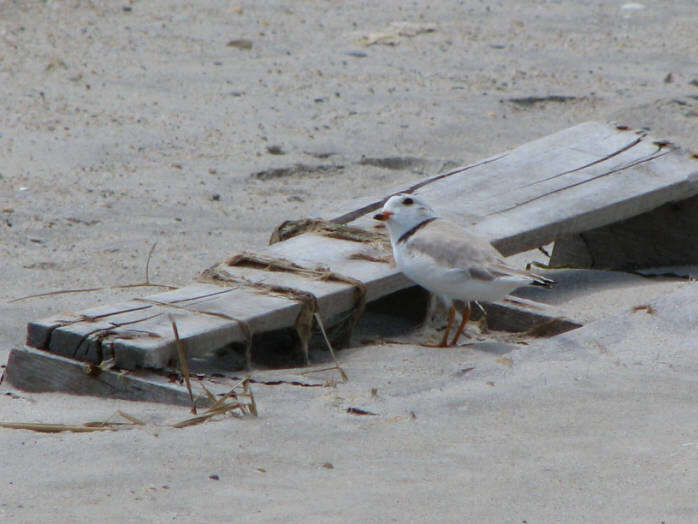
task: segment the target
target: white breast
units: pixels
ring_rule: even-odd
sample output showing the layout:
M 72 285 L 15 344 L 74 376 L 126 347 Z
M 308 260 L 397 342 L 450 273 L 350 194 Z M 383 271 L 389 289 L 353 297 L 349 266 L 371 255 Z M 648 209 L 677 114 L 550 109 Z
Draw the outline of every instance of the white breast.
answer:
M 394 254 L 397 266 L 407 277 L 431 292 L 440 296 L 448 301 L 455 299 L 467 301 L 475 300 L 482 301 L 495 301 L 501 299 L 519 287 L 529 284 L 531 280 L 518 276 L 509 276 L 499 277 L 492 280 L 483 280 L 471 277 L 468 268 L 453 268 L 439 265 L 438 260 L 428 255 L 410 250 L 408 243 L 397 245 Z

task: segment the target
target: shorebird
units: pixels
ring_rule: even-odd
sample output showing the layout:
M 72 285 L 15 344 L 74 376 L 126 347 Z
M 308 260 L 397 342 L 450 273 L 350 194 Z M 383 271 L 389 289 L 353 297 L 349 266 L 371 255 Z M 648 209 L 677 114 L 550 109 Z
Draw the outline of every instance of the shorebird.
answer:
M 487 239 L 479 236 L 446 219 L 439 217 L 429 205 L 419 198 L 408 194 L 398 194 L 389 198 L 374 219 L 385 222 L 389 231 L 394 258 L 398 268 L 409 278 L 441 299 L 449 308 L 448 323 L 438 347 L 455 346 L 469 318 L 471 301 L 498 301 L 520 287 L 530 285 L 553 287 L 554 281 L 527 271 L 511 267 L 503 260 L 502 256 Z M 456 333 L 449 344 L 448 335 L 455 320 L 455 300 L 463 300 L 466 306 Z

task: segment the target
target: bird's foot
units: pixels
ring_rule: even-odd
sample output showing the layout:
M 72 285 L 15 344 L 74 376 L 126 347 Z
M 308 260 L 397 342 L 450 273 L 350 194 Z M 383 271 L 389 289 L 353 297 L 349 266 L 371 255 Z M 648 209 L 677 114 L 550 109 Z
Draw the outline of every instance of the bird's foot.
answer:
M 444 344 L 438 343 L 440 344 L 435 344 L 421 343 L 420 346 L 427 348 L 445 348 L 452 347 L 452 346 L 448 344 Z

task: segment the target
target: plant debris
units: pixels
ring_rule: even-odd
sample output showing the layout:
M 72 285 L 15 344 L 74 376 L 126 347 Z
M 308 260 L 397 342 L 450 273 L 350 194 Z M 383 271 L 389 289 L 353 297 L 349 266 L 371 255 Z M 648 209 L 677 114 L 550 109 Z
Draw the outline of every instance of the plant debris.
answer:
M 560 103 L 564 103 L 577 100 L 578 97 L 574 96 L 556 95 L 551 95 L 547 96 L 533 96 L 510 98 L 507 101 L 522 107 L 531 107 L 538 104 L 549 102 Z
M 186 353 L 182 342 L 180 339 L 177 326 L 172 315 L 168 315 L 170 320 L 174 334 L 176 347 L 182 375 L 184 379 L 189 395 L 192 406 L 191 411 L 193 414 L 197 414 L 196 406 L 191 387 L 189 369 L 188 369 Z
M 644 311 L 648 314 L 653 314 L 656 312 L 654 308 L 650 305 L 648 304 L 644 304 L 642 305 L 638 305 L 633 307 L 632 310 L 633 312 Z
M 346 410 L 347 413 L 355 415 L 364 415 L 377 416 L 378 414 L 359 408 L 353 407 L 348 407 Z
M 248 50 L 252 49 L 253 45 L 252 41 L 247 39 L 233 39 L 228 42 L 225 46 L 244 50 Z
M 258 415 L 255 399 L 249 387 L 249 379 L 245 378 L 237 383 L 225 394 L 208 408 L 202 414 L 173 423 L 164 425 L 167 427 L 182 428 L 200 424 L 220 415 L 231 415 L 237 417 Z M 80 433 L 104 431 L 115 431 L 152 425 L 120 410 L 114 413 L 128 422 L 118 422 L 108 419 L 104 421 L 90 422 L 79 424 L 39 423 L 27 422 L 0 422 L 0 428 L 27 430 L 44 433 L 54 433 L 69 432 Z M 212 394 L 206 391 L 212 400 L 216 400 Z

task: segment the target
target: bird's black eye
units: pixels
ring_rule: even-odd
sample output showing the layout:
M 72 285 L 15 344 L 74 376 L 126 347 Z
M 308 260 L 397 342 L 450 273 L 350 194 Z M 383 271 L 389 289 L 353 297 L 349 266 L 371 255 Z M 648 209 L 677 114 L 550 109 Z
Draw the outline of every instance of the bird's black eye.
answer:
M 415 202 L 414 201 L 412 198 L 408 197 L 404 199 L 403 199 L 402 203 L 405 205 L 411 205 Z

